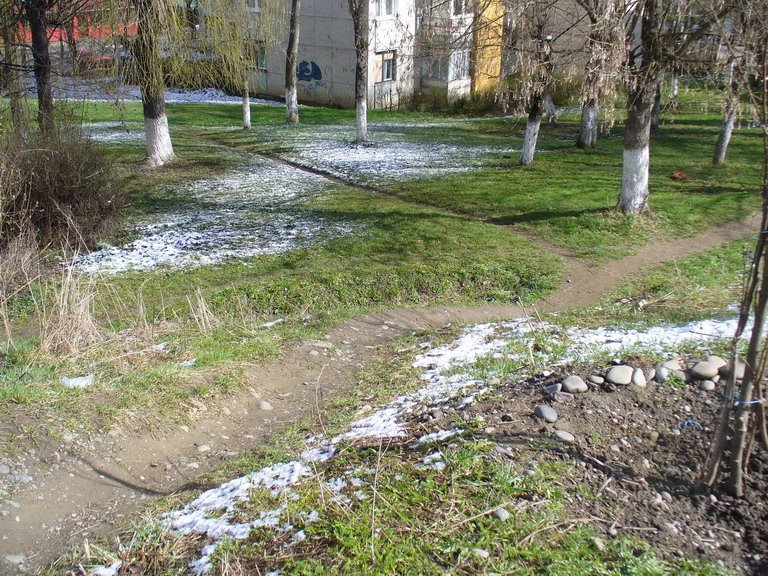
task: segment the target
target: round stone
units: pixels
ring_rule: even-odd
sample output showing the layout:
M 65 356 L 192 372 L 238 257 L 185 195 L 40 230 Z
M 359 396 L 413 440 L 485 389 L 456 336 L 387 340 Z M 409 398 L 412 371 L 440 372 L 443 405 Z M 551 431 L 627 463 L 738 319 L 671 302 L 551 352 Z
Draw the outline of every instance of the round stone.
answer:
M 501 507 L 494 510 L 492 514 L 493 518 L 502 521 L 506 521 L 510 518 L 511 514 L 504 508 Z
M 671 371 L 682 370 L 682 366 L 680 364 L 677 360 L 669 360 L 662 363 L 662 367 L 666 368 L 666 369 Z
M 582 378 L 576 375 L 572 375 L 565 378 L 562 382 L 563 390 L 568 393 L 574 394 L 575 393 L 580 393 L 588 391 L 588 387 Z
M 570 433 L 564 430 L 555 430 L 555 436 L 560 440 L 567 443 L 572 443 L 575 441 L 575 437 Z
M 557 420 L 558 416 L 556 411 L 551 407 L 546 405 L 540 404 L 535 407 L 534 412 L 535 416 L 544 420 L 549 423 L 553 423 Z
M 664 383 L 668 380 L 669 374 L 669 370 L 660 364 L 655 366 L 655 377 L 656 381 L 660 383 Z
M 716 386 L 714 382 L 710 380 L 704 380 L 699 383 L 699 388 L 703 391 L 707 391 L 707 392 L 715 390 Z
M 719 367 L 714 364 L 707 361 L 703 361 L 695 364 L 691 370 L 693 377 L 699 380 L 706 380 L 712 378 L 718 374 Z
M 634 370 L 631 366 L 623 365 L 619 365 L 611 368 L 606 376 L 607 381 L 618 385 L 628 385 L 632 380 Z
M 729 364 L 726 360 L 721 357 L 714 355 L 709 355 L 706 359 L 706 361 L 716 366 L 718 369 Z
M 589 382 L 599 385 L 604 383 L 604 378 L 600 376 L 596 375 L 590 375 L 588 378 Z
M 562 383 L 555 383 L 544 388 L 544 393 L 551 396 L 561 391 L 562 387 Z
M 645 375 L 641 369 L 637 368 L 633 372 L 632 377 L 632 381 L 631 379 L 632 384 L 638 387 L 645 388 L 647 384 L 647 381 Z

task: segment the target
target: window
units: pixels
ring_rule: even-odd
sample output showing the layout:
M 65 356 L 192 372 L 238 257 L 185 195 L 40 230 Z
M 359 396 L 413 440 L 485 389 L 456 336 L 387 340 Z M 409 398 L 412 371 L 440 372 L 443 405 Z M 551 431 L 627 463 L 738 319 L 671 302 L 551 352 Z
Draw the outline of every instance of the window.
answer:
M 380 16 L 393 15 L 395 12 L 395 6 L 396 0 L 376 0 L 376 16 Z
M 263 74 L 267 72 L 267 56 L 265 47 L 263 45 L 257 44 L 255 52 L 255 66 L 258 71 Z
M 461 50 L 451 54 L 449 64 L 449 80 L 456 80 L 469 77 L 470 73 L 471 57 L 471 50 Z
M 439 56 L 438 58 L 432 59 L 426 64 L 424 74 L 428 78 L 434 80 L 446 80 L 448 75 L 449 61 L 446 56 Z
M 389 52 L 381 53 L 381 75 L 380 82 L 394 81 L 396 78 L 396 52 L 393 51 Z

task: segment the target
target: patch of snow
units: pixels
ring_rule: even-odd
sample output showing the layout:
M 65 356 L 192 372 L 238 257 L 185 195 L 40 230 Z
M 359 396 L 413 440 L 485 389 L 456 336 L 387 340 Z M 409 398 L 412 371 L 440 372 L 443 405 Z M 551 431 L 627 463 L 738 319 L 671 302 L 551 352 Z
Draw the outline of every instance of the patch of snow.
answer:
M 275 320 L 263 323 L 257 326 L 257 328 L 269 328 L 284 322 L 284 318 L 280 318 Z
M 422 458 L 416 465 L 417 468 L 438 470 L 439 471 L 445 469 L 446 465 L 443 459 L 443 455 L 441 451 L 437 451 Z
M 161 267 L 190 268 L 266 254 L 273 254 L 311 245 L 323 240 L 348 234 L 354 229 L 351 225 L 321 218 L 300 207 L 302 202 L 322 195 L 327 189 L 327 180 L 265 159 L 248 157 L 248 161 L 230 173 L 213 179 L 195 181 L 168 191 L 169 196 L 181 198 L 172 212 L 164 211 L 154 216 L 149 216 L 134 223 L 136 239 L 124 246 L 105 245 L 99 250 L 78 256 L 74 262 L 75 269 L 85 273 L 120 273 L 132 270 L 149 270 Z
M 179 367 L 184 368 L 190 368 L 195 366 L 197 362 L 197 358 L 195 358 L 191 359 L 185 360 L 179 363 Z
M 88 374 L 88 375 L 77 377 L 69 377 L 63 376 L 59 379 L 62 385 L 68 388 L 77 388 L 82 389 L 90 387 L 93 383 L 95 379 L 95 374 Z
M 457 427 L 449 430 L 441 430 L 421 436 L 416 442 L 415 446 L 431 443 L 439 442 L 463 432 L 463 429 Z
M 89 574 L 96 576 L 118 576 L 120 568 L 122 567 L 123 562 L 119 560 L 107 567 L 103 566 L 94 566 L 89 568 Z

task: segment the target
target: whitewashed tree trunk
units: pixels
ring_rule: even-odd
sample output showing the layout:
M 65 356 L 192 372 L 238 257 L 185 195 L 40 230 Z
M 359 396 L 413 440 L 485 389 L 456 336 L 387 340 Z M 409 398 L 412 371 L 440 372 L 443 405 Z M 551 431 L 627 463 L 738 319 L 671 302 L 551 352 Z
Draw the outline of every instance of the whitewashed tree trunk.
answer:
M 577 147 L 584 149 L 587 148 L 594 148 L 597 143 L 599 111 L 596 98 L 590 98 L 582 108 L 580 130 L 576 143 Z
M 529 166 L 533 164 L 537 141 L 543 113 L 542 102 L 542 98 L 536 97 L 531 105 L 529 111 L 524 140 L 520 162 L 521 166 Z
M 297 90 L 297 75 L 298 53 L 300 34 L 300 22 L 301 0 L 292 0 L 289 36 L 287 51 L 285 78 L 285 88 L 286 122 L 295 124 L 299 122 L 299 114 Z
M 164 96 L 159 100 L 154 102 L 144 101 L 144 119 L 147 148 L 146 166 L 153 168 L 161 166 L 174 157 L 174 153 L 165 109 Z
M 243 118 L 243 130 L 251 130 L 251 111 L 250 107 L 249 86 L 248 80 L 246 79 L 243 84 L 242 108 Z
M 679 77 L 675 73 L 672 77 L 671 81 L 670 94 L 672 102 L 677 102 L 679 94 Z
M 650 143 L 651 116 L 656 84 L 655 82 L 641 83 L 638 87 L 629 90 L 628 97 L 628 106 L 624 140 L 623 167 L 621 188 L 618 200 L 618 209 L 625 213 L 642 213 L 647 206 L 649 190 Z
M 132 48 L 141 92 L 147 147 L 146 165 L 153 168 L 161 166 L 174 156 L 165 108 L 162 54 L 158 32 L 160 17 L 158 4 L 152 0 L 133 0 L 139 15 L 139 24 Z
M 355 70 L 356 133 L 355 143 L 362 144 L 368 142 L 367 109 L 368 71 L 368 37 L 369 33 L 368 10 L 368 0 L 349 0 L 350 10 L 352 15 L 356 55 Z
M 734 101 L 730 97 L 725 106 L 723 124 L 715 146 L 713 161 L 713 165 L 720 165 L 724 163 L 734 127 L 738 114 L 738 101 Z
M 661 119 L 660 119 L 662 95 L 662 86 L 661 82 L 658 82 L 655 90 L 651 116 L 651 132 L 656 133 L 660 127 Z

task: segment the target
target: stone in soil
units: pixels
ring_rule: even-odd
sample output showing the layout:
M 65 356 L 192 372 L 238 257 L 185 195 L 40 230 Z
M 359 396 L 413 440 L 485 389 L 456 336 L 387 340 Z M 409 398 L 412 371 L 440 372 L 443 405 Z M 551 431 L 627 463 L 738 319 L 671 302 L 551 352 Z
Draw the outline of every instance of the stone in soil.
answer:
M 693 377 L 699 380 L 707 380 L 717 375 L 718 373 L 719 367 L 714 364 L 707 361 L 703 361 L 695 364 L 691 370 Z
M 680 364 L 677 360 L 669 360 L 662 363 L 662 367 L 666 368 L 668 370 L 673 372 L 678 370 L 682 370 L 682 366 Z
M 582 378 L 576 375 L 571 375 L 566 378 L 562 381 L 562 385 L 565 392 L 573 394 L 578 393 L 586 392 L 588 389 L 588 387 Z
M 560 383 L 555 383 L 544 388 L 544 393 L 550 396 L 554 395 L 562 390 L 562 384 Z
M 596 375 L 590 375 L 588 378 L 589 382 L 593 383 L 594 384 L 599 385 L 604 383 L 604 378 L 600 376 Z
M 574 395 L 570 393 L 566 392 L 558 392 L 552 395 L 553 400 L 558 403 L 566 403 L 571 401 L 574 399 Z
M 505 508 L 498 508 L 492 512 L 492 516 L 496 519 L 503 522 L 508 520 L 511 515 Z
M 643 388 L 647 386 L 647 381 L 644 372 L 640 368 L 636 368 L 633 372 L 632 377 L 632 384 L 638 387 L 642 387 Z
M 721 357 L 714 355 L 709 355 L 706 359 L 706 361 L 714 365 L 719 369 L 728 364 L 726 360 Z
M 716 387 L 715 382 L 714 382 L 710 380 L 705 380 L 700 382 L 699 383 L 699 388 L 703 391 L 714 391 Z
M 575 441 L 575 437 L 570 433 L 564 430 L 555 430 L 555 436 L 560 440 L 567 443 L 572 443 Z
M 535 407 L 534 412 L 535 416 L 544 420 L 549 423 L 553 423 L 557 420 L 558 416 L 557 412 L 551 407 L 546 405 L 540 404 Z
M 634 370 L 631 366 L 623 365 L 619 365 L 611 368 L 606 376 L 606 381 L 619 385 L 628 385 L 632 380 Z
M 655 377 L 656 381 L 660 383 L 664 383 L 668 380 L 669 374 L 669 370 L 665 367 L 659 364 L 657 364 L 655 368 Z

